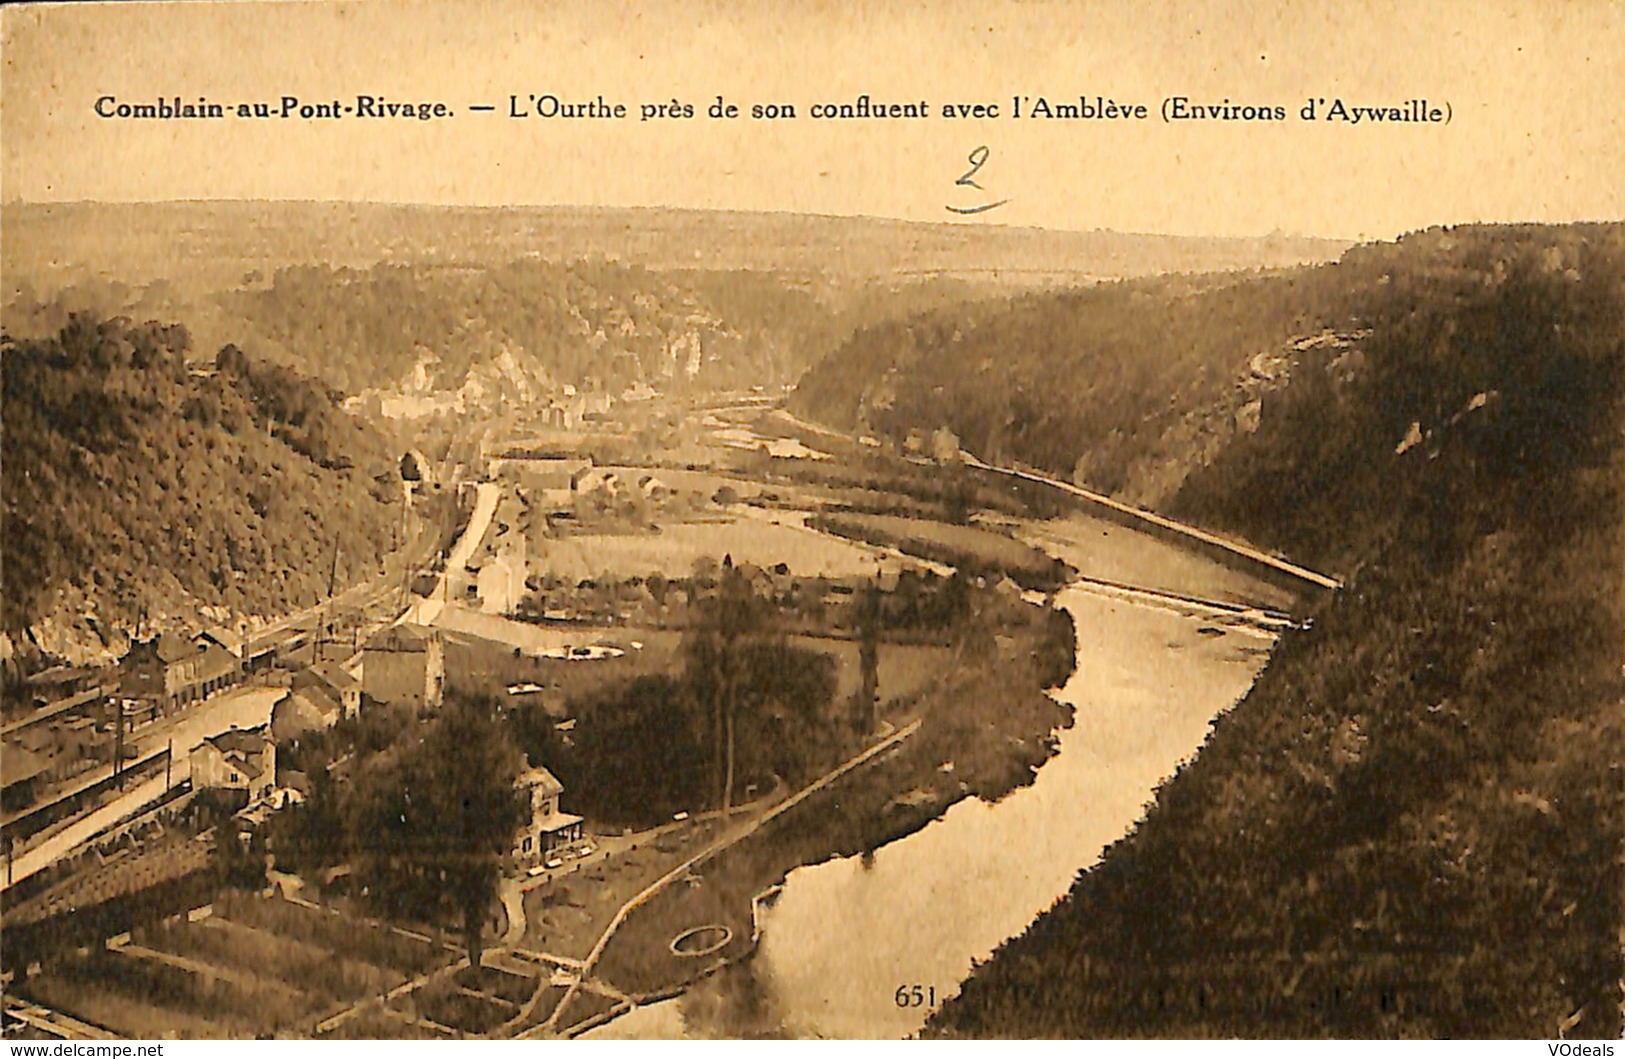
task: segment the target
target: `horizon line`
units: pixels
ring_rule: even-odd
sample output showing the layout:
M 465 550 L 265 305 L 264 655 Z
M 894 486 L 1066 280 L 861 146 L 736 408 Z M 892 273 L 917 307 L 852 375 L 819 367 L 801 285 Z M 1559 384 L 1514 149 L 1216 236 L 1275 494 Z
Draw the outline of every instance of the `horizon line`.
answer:
M 993 228 L 1010 232 L 1036 232 L 1070 235 L 1109 234 L 1132 237 L 1195 240 L 1259 241 L 1273 238 L 1338 243 L 1347 246 L 1378 240 L 1391 240 L 1424 228 L 1408 229 L 1390 236 L 1363 234 L 1357 236 L 1313 234 L 1276 229 L 1248 234 L 1231 234 L 1140 231 L 1100 226 L 1092 228 L 1051 227 L 1033 224 L 1009 224 L 993 220 L 974 223 L 939 221 L 861 213 L 841 214 L 811 211 L 695 206 L 517 202 L 495 203 L 451 203 L 344 198 L 275 198 L 226 196 L 203 198 L 129 199 L 26 199 L 19 197 L 0 200 L 0 210 L 23 207 L 92 206 L 240 205 L 245 204 L 358 206 L 405 209 L 633 211 L 790 217 L 842 221 L 863 221 L 962 230 Z M 1497 221 L 1441 222 L 1427 227 L 1469 224 L 1572 224 L 1597 222 L 1578 220 L 1561 222 Z

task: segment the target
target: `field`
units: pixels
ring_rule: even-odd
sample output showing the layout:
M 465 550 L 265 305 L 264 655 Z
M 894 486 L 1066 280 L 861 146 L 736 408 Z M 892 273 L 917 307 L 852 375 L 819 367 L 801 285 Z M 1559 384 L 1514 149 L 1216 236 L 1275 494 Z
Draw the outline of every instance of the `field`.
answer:
M 981 527 L 888 515 L 843 513 L 820 515 L 808 520 L 808 525 L 831 534 L 893 548 L 935 562 L 976 570 L 1003 572 L 1024 587 L 1049 589 L 1065 580 L 1065 565 L 1031 546 L 1002 533 Z
M 878 695 L 882 702 L 909 697 L 928 685 L 939 674 L 952 656 L 951 649 L 942 646 L 881 643 L 878 650 L 877 663 Z M 835 701 L 842 701 L 859 691 L 861 679 L 858 644 L 852 641 L 807 637 L 791 637 L 792 645 L 828 653 L 836 659 L 836 682 Z
M 516 658 L 514 645 L 463 634 L 449 636 L 446 650 L 448 683 L 467 692 L 487 693 L 512 703 L 541 698 L 560 716 L 565 702 L 646 674 L 671 672 L 680 665 L 680 633 L 663 629 L 574 627 L 555 631 L 509 621 L 520 632 L 532 631 L 575 644 L 604 643 L 623 645 L 628 651 L 623 657 L 591 661 L 568 661 L 537 658 L 523 652 Z M 948 655 L 948 648 L 932 645 L 882 643 L 878 657 L 879 694 L 882 700 L 905 697 L 925 686 Z M 790 636 L 791 645 L 828 654 L 836 660 L 836 700 L 843 700 L 858 690 L 861 678 L 856 641 L 822 637 Z M 540 685 L 545 690 L 529 695 L 508 695 L 507 686 L 526 682 Z M 641 649 L 630 649 L 633 640 L 643 645 Z
M 116 949 L 94 948 L 50 965 L 44 974 L 27 981 L 20 990 L 42 1003 L 136 1038 L 192 1037 L 213 1039 L 267 1035 L 312 1036 L 317 1021 L 456 961 L 458 953 L 434 941 L 303 904 L 230 892 L 216 900 L 211 913 L 195 920 L 183 915 L 140 930 Z
M 449 684 L 470 692 L 489 693 L 505 701 L 522 702 L 542 696 L 550 705 L 646 674 L 669 672 L 677 663 L 680 634 L 660 629 L 570 627 L 553 629 L 506 620 L 501 628 L 482 622 L 481 631 L 510 635 L 525 642 L 525 646 L 465 633 L 453 633 L 447 636 L 446 665 Z M 598 644 L 620 646 L 626 653 L 620 657 L 581 661 L 539 658 L 528 652 L 568 644 L 579 646 Z M 509 696 L 508 685 L 533 682 L 546 690 L 532 695 Z M 641 648 L 630 647 L 633 641 L 642 644 Z
M 799 576 L 874 577 L 883 564 L 892 562 L 878 549 L 834 538 L 793 523 L 793 518 L 745 508 L 735 521 L 723 523 L 682 523 L 663 527 L 660 532 L 648 534 L 584 534 L 549 543 L 544 554 L 531 562 L 532 570 L 574 581 L 608 576 L 629 577 L 658 572 L 669 578 L 689 577 L 697 561 L 731 556 L 736 564 L 750 563 L 767 569 L 783 562 Z

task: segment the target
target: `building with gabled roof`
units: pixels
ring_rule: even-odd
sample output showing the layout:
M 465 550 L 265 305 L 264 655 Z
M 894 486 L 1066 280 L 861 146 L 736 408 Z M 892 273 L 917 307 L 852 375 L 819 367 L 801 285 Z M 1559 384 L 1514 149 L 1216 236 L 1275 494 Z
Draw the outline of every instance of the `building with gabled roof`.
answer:
M 250 729 L 233 728 L 204 740 L 192 749 L 189 762 L 192 787 L 195 793 L 233 802 L 237 808 L 269 797 L 276 785 L 276 745 L 268 724 Z
M 578 815 L 563 812 L 560 806 L 563 786 L 548 769 L 526 768 L 515 780 L 515 787 L 525 792 L 530 811 L 530 817 L 516 838 L 513 853 L 516 863 L 522 868 L 542 863 L 571 847 L 578 845 L 583 840 L 583 819 Z
M 293 676 L 291 686 L 296 691 L 312 690 L 336 706 L 338 718 L 359 716 L 363 689 L 362 683 L 336 662 L 328 660 L 316 662 Z
M 224 646 L 206 636 L 190 639 L 172 632 L 166 632 L 146 641 L 134 641 L 120 664 L 118 697 L 146 702 L 154 711 L 163 711 L 205 698 L 217 691 L 235 684 L 241 671 L 241 660 Z

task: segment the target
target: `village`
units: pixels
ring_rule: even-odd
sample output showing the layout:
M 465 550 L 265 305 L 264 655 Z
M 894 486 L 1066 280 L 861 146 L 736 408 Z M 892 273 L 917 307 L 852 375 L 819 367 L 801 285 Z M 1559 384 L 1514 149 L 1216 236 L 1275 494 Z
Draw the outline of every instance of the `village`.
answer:
M 944 772 L 925 762 L 944 736 L 920 736 L 931 698 L 970 678 L 957 660 L 1037 657 L 1048 611 L 1024 603 L 1022 586 L 998 571 L 1001 548 L 1029 549 L 996 530 L 904 517 L 941 512 L 940 483 L 919 497 L 880 491 L 749 394 L 731 404 L 670 415 L 651 404 L 571 423 L 585 402 L 509 420 L 459 460 L 408 454 L 413 487 L 455 490 L 462 529 L 385 607 L 325 607 L 300 625 L 248 637 L 219 626 L 136 639 L 114 669 L 65 668 L 36 675 L 40 722 L 7 733 L 6 807 L 22 841 L 9 845 L 6 926 L 12 944 L 82 938 L 70 968 L 27 959 L 16 977 L 43 1011 L 108 1030 L 342 1036 L 573 1035 L 635 1002 L 634 993 L 671 988 L 753 946 L 750 894 L 707 912 L 724 926 L 676 942 L 667 913 L 634 912 L 682 878 L 699 887 L 699 867 L 741 841 L 778 843 L 766 825 L 827 784 L 859 782 L 856 766 L 911 739 L 924 756 L 904 777 L 871 782 L 876 833 L 926 819 L 979 782 L 974 769 Z M 381 919 L 338 835 L 356 808 L 344 799 L 406 736 L 484 702 L 520 745 L 513 795 L 524 809 L 500 857 L 500 881 L 472 954 L 453 923 L 413 917 Z M 654 733 L 703 701 L 696 652 L 727 605 L 756 616 L 740 649 L 797 678 L 779 688 L 764 669 L 750 680 L 770 697 L 739 734 L 738 777 L 717 802 L 704 742 L 661 760 L 675 743 Z M 335 963 L 297 990 L 267 968 Z M 90 903 L 123 910 L 108 929 L 65 912 Z M 877 513 L 827 532 L 816 521 L 856 503 Z M 1006 721 L 1046 733 L 1056 722 L 1052 704 Z M 629 943 L 636 955 L 617 981 L 592 973 L 601 952 L 623 965 Z M 894 537 L 885 519 L 943 539 L 928 547 Z M 891 465 L 906 469 L 932 442 L 913 438 Z M 1043 760 L 1047 739 L 1021 740 L 1016 760 Z M 988 773 L 1031 773 L 993 754 Z M 844 458 L 876 460 L 869 445 L 851 441 Z M 769 860 L 807 855 L 793 842 Z

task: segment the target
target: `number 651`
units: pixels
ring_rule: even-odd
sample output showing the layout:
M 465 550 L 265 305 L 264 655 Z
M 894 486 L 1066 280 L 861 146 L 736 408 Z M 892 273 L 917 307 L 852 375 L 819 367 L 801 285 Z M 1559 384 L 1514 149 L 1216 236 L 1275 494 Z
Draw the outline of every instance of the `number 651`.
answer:
M 935 988 L 915 984 L 899 986 L 894 995 L 894 1002 L 898 1008 L 909 1008 L 927 1006 L 936 1007 Z

